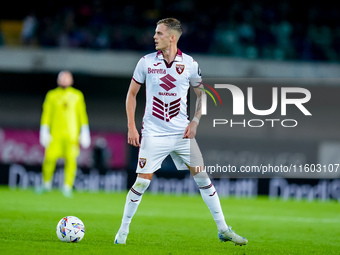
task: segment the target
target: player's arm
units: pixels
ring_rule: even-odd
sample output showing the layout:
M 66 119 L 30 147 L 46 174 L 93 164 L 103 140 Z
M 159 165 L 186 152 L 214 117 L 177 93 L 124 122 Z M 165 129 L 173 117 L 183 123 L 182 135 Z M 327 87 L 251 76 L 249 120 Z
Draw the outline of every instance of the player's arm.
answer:
M 52 93 L 50 90 L 46 95 L 45 99 L 42 106 L 41 124 L 41 125 L 45 125 L 50 126 L 52 110 Z
M 89 125 L 88 116 L 86 110 L 86 105 L 84 97 L 82 93 L 80 91 L 79 96 L 78 109 L 80 124 L 80 126 L 87 125 Z
M 136 98 L 138 93 L 141 86 L 141 85 L 136 82 L 136 81 L 132 79 L 130 85 L 127 95 L 126 102 L 126 109 L 128 125 L 128 143 L 136 147 L 140 147 L 139 136 L 138 130 L 137 130 L 135 122 L 135 114 L 137 102 Z
M 203 84 L 200 84 L 198 87 L 194 88 L 194 91 L 197 97 L 196 103 L 195 114 L 193 119 L 192 122 L 194 122 L 198 125 L 199 122 L 201 118 L 202 114 L 202 99 L 205 94 L 204 89 L 203 91 L 204 87 Z
M 52 99 L 51 92 L 48 92 L 45 98 L 43 105 L 43 109 L 41 117 L 41 121 L 39 139 L 40 143 L 43 147 L 47 147 L 50 142 L 51 142 L 52 138 L 50 134 L 50 129 L 52 114 Z
M 194 91 L 197 97 L 196 102 L 195 113 L 193 118 L 189 125 L 187 127 L 184 134 L 183 138 L 187 138 L 191 139 L 195 137 L 200 119 L 202 115 L 202 99 L 204 94 L 204 90 L 202 90 L 203 86 L 203 84 L 198 85 L 200 86 L 194 88 Z
M 78 115 L 80 123 L 80 128 L 81 126 L 79 140 L 82 147 L 86 149 L 87 148 L 89 147 L 91 143 L 91 139 L 90 134 L 88 116 L 86 110 L 86 106 L 84 97 L 82 93 L 80 91 L 79 95 L 78 108 Z

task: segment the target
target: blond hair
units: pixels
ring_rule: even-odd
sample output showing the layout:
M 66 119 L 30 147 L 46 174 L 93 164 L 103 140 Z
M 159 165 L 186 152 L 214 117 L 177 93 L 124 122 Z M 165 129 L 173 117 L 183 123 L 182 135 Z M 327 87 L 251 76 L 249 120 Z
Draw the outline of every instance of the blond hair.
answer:
M 175 18 L 166 18 L 159 20 L 157 23 L 157 25 L 162 24 L 164 24 L 167 28 L 176 31 L 181 37 L 182 31 L 182 27 L 180 21 Z

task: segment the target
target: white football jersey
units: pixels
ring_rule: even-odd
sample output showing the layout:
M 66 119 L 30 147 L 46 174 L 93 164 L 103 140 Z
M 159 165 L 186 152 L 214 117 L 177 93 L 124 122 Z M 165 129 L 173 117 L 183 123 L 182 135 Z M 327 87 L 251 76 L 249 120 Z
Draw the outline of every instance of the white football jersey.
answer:
M 144 115 L 142 132 L 143 136 L 158 136 L 180 134 L 184 134 L 185 129 L 189 123 L 187 109 L 187 95 L 190 85 L 194 86 L 198 86 L 201 79 L 200 69 L 192 57 L 178 50 L 175 60 L 169 64 L 165 61 L 161 51 L 155 52 L 147 55 L 140 59 L 135 69 L 133 76 L 133 80 L 141 85 L 145 83 L 146 89 L 146 103 Z M 195 84 L 191 84 L 193 80 Z

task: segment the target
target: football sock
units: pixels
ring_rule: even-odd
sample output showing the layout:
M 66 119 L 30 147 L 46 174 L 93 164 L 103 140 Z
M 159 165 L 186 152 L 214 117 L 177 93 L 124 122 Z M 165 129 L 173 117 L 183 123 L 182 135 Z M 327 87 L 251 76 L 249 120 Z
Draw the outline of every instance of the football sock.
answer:
M 127 195 L 122 221 L 122 223 L 120 229 L 121 230 L 125 232 L 129 232 L 129 226 L 131 222 L 132 218 L 137 210 L 139 204 L 140 204 L 142 197 L 143 193 L 145 192 L 149 185 L 151 181 L 143 178 L 137 177 L 137 178 L 134 184 L 131 188 Z
M 206 173 L 200 172 L 193 177 L 199 188 L 202 197 L 204 201 L 208 207 L 216 223 L 219 232 L 223 232 L 227 230 L 228 229 L 222 210 L 217 192 L 210 179 Z

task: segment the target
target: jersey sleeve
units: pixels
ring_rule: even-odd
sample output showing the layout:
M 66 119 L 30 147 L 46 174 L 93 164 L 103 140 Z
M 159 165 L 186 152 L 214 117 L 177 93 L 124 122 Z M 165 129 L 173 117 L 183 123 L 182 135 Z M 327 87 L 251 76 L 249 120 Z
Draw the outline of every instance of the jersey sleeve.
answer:
M 145 59 L 144 57 L 140 59 L 139 62 L 138 62 L 133 74 L 133 78 L 132 79 L 136 82 L 141 85 L 145 83 L 146 76 Z
M 202 79 L 201 75 L 201 71 L 199 67 L 197 62 L 193 60 L 192 66 L 190 70 L 190 82 L 191 86 L 196 87 L 198 87 L 201 83 Z
M 41 117 L 41 125 L 45 125 L 49 126 L 51 125 L 52 111 L 53 108 L 52 103 L 52 91 L 49 91 L 46 95 L 44 102 L 42 107 L 43 109 Z
M 89 124 L 88 120 L 88 116 L 87 116 L 85 100 L 82 92 L 79 92 L 79 96 L 78 109 L 80 126 L 87 125 Z

